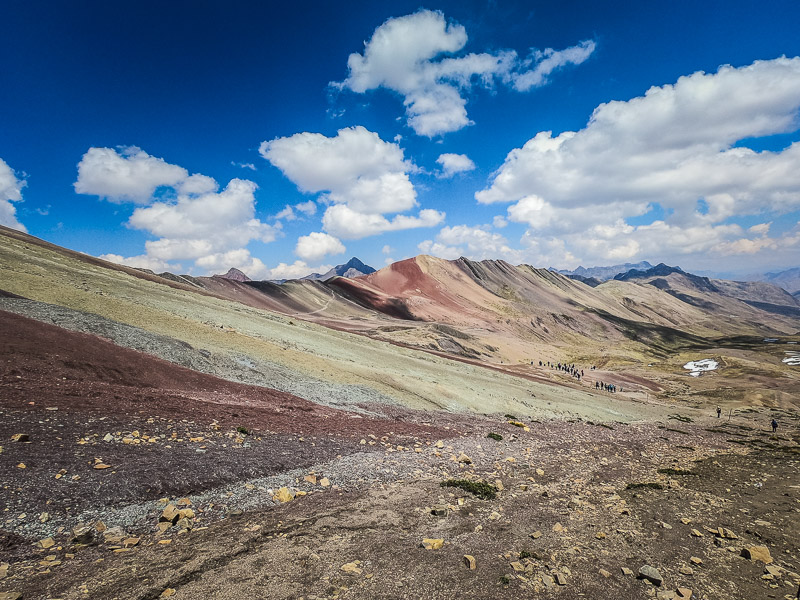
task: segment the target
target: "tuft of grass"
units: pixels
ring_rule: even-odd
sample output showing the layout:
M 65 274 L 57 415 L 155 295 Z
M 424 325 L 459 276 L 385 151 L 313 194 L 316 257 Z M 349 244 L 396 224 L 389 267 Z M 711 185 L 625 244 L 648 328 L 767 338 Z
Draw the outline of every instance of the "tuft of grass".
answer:
M 492 432 L 486 435 L 488 436 L 486 437 L 496 441 L 500 441 L 503 440 L 502 435 Z
M 517 418 L 513 415 L 509 414 L 505 414 L 504 417 L 507 419 L 513 420 L 517 420 Z
M 242 426 L 238 426 L 236 429 L 237 432 L 242 434 L 245 435 L 249 435 L 250 432 L 249 431 L 246 427 Z
M 663 469 L 658 469 L 657 473 L 664 474 L 674 476 L 692 476 L 696 475 L 694 472 L 686 470 L 670 468 L 661 468 Z
M 674 432 L 686 435 L 690 435 L 690 433 L 684 430 L 673 428 L 666 427 L 665 430 L 666 431 Z
M 684 416 L 679 414 L 674 414 L 676 415 L 669 415 L 668 419 L 676 420 L 680 422 L 688 423 L 693 422 L 692 418 L 688 416 Z
M 533 556 L 532 555 L 528 550 L 524 549 L 519 553 L 519 558 L 521 559 L 530 558 Z
M 451 479 L 441 482 L 440 487 L 456 487 L 473 494 L 477 497 L 482 499 L 489 500 L 496 498 L 496 488 L 488 483 L 474 481 L 463 479 Z
M 640 483 L 629 483 L 625 488 L 629 490 L 647 488 L 659 490 L 663 489 L 663 487 L 660 483 L 654 482 L 644 482 Z
M 510 579 L 508 576 L 504 575 L 503 575 L 499 577 L 499 582 L 503 585 L 509 585 L 510 583 Z

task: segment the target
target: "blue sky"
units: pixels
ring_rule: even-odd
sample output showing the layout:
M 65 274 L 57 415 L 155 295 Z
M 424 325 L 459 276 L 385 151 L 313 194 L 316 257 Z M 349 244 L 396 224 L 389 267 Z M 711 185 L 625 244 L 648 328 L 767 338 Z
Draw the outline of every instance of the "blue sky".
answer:
M 0 62 L 4 93 L 0 98 L 0 222 L 61 245 L 136 266 L 206 274 L 237 266 L 257 278 L 299 276 L 357 256 L 375 267 L 424 252 L 452 259 L 461 255 L 567 268 L 642 260 L 663 261 L 697 271 L 741 274 L 800 265 L 800 154 L 798 112 L 800 102 L 800 4 L 781 0 L 754 8 L 750 2 L 659 3 L 579 2 L 349 2 L 346 10 L 333 3 L 209 2 L 41 3 L 12 0 L 4 4 Z

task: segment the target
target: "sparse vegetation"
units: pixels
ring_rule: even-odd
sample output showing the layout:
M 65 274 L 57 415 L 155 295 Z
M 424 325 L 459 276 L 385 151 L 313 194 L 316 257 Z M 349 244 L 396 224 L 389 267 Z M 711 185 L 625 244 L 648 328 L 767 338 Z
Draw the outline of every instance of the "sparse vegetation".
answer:
M 236 429 L 237 432 L 243 435 L 249 435 L 250 432 L 249 431 L 246 427 L 242 426 L 238 426 Z
M 496 498 L 496 488 L 488 483 L 474 481 L 463 479 L 450 479 L 440 483 L 441 487 L 457 487 L 472 494 L 481 499 L 490 500 Z
M 530 558 L 533 556 L 532 555 L 528 550 L 524 549 L 519 553 L 519 558 L 521 559 Z
M 502 585 L 509 585 L 510 583 L 510 579 L 508 576 L 504 575 L 503 575 L 501 576 L 500 576 L 499 580 Z
M 502 435 L 492 432 L 491 432 L 487 434 L 487 437 L 496 441 L 500 441 L 503 440 Z
M 680 422 L 689 423 L 693 422 L 693 419 L 691 417 L 678 414 L 673 414 L 675 415 L 669 415 L 668 419 L 676 420 Z
M 664 431 L 668 431 L 682 434 L 686 435 L 690 435 L 690 433 L 684 430 L 673 428 L 666 427 Z
M 646 488 L 658 490 L 662 490 L 663 486 L 659 483 L 655 482 L 643 482 L 639 483 L 629 483 L 626 487 L 627 490 L 640 489 L 646 489 Z
M 513 415 L 509 414 L 505 414 L 504 416 L 506 419 L 513 420 L 517 420 L 517 418 Z
M 667 475 L 676 476 L 692 476 L 696 475 L 694 472 L 686 470 L 671 468 L 661 468 L 663 469 L 658 469 L 658 473 Z

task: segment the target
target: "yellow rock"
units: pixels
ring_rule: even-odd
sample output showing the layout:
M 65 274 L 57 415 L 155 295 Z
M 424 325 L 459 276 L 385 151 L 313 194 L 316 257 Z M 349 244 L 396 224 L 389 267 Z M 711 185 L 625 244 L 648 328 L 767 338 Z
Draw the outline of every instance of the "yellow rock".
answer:
M 48 549 L 54 546 L 55 542 L 53 538 L 51 537 L 41 539 L 38 543 L 39 546 L 44 549 Z
M 331 485 L 331 484 L 330 480 L 326 477 L 324 477 L 319 480 L 319 484 L 323 487 L 327 487 Z
M 422 545 L 425 549 L 430 550 L 437 550 L 442 548 L 444 541 L 443 539 L 430 538 L 426 538 L 422 540 Z
M 275 495 L 275 499 L 276 499 L 282 503 L 290 502 L 294 497 L 291 491 L 286 487 L 282 487 L 277 491 Z
M 473 555 L 464 555 L 464 561 L 469 570 L 475 570 L 476 568 L 476 561 Z
M 174 523 L 180 518 L 180 512 L 174 504 L 169 504 L 164 510 L 159 520 L 167 522 Z
M 304 477 L 304 481 L 315 485 L 317 482 L 317 477 L 314 475 L 309 474 L 311 475 L 307 475 Z
M 167 588 L 161 593 L 160 598 L 165 598 L 170 597 L 176 594 L 176 590 L 173 588 Z
M 355 575 L 359 575 L 363 572 L 358 566 L 360 563 L 360 561 L 352 561 L 354 562 L 347 563 L 341 566 L 340 568 L 343 572 L 357 574 Z
M 760 561 L 766 564 L 769 564 L 773 562 L 769 549 L 765 546 L 749 546 L 742 549 L 741 556 L 752 561 Z

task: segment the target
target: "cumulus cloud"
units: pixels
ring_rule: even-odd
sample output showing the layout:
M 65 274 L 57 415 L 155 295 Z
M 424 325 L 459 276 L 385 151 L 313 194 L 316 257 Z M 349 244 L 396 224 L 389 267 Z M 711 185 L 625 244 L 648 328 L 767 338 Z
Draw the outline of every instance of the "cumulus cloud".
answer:
M 27 232 L 26 228 L 18 219 L 16 215 L 16 208 L 13 203 L 22 201 L 22 189 L 26 184 L 25 180 L 17 177 L 13 169 L 0 157 L 0 224 L 23 232 Z
M 146 231 L 156 238 L 145 242 L 145 255 L 129 257 L 104 255 L 108 260 L 132 266 L 163 270 L 176 267 L 171 261 L 191 260 L 195 267 L 209 273 L 232 267 L 240 268 L 254 278 L 267 271 L 260 259 L 253 258 L 245 247 L 252 241 L 270 243 L 280 234 L 280 223 L 270 225 L 255 218 L 255 182 L 234 178 L 220 192 L 217 180 L 202 174 L 189 175 L 187 170 L 150 155 L 138 148 L 124 148 L 120 151 L 108 148 L 90 148 L 81 161 L 75 189 L 81 193 L 94 194 L 115 202 L 129 201 L 141 205 L 134 210 L 127 223 L 130 228 Z M 168 187 L 171 194 L 156 198 L 156 190 L 162 187 Z
M 442 169 L 439 177 L 447 178 L 451 177 L 458 173 L 467 172 L 475 169 L 476 167 L 473 161 L 466 155 L 462 154 L 444 153 L 437 158 L 436 162 L 441 165 Z
M 317 261 L 327 255 L 336 255 L 344 253 L 347 250 L 340 240 L 335 237 L 325 233 L 319 232 L 313 232 L 307 235 L 299 237 L 297 243 L 295 250 L 295 254 L 305 261 Z
M 712 252 L 725 253 L 759 247 L 770 248 L 768 240 L 733 243 L 749 234 L 730 220 L 743 215 L 791 212 L 800 209 L 800 143 L 794 143 L 780 152 L 756 151 L 736 144 L 744 140 L 797 130 L 800 105 L 800 58 L 783 57 L 738 68 L 723 66 L 715 73 L 698 72 L 681 78 L 674 84 L 650 88 L 644 96 L 598 105 L 585 128 L 554 135 L 541 131 L 523 146 L 510 152 L 488 187 L 475 195 L 479 203 L 511 203 L 507 219 L 528 225 L 530 237 L 559 236 L 571 251 L 599 260 Z M 658 206 L 666 216 L 648 225 L 630 226 L 627 219 L 653 211 Z M 749 233 L 767 235 L 768 229 Z
M 263 142 L 260 147 L 261 155 L 280 170 L 302 191 L 309 193 L 322 193 L 321 200 L 329 205 L 323 217 L 323 227 L 329 234 L 341 239 L 356 239 L 389 231 L 436 225 L 444 218 L 443 213 L 423 209 L 417 217 L 401 215 L 388 219 L 384 215 L 409 211 L 417 206 L 416 191 L 408 175 L 417 168 L 404 158 L 403 150 L 395 143 L 383 141 L 377 134 L 359 126 L 339 130 L 335 137 L 327 137 L 321 134 L 304 132 L 288 137 Z M 308 214 L 312 214 L 315 206 L 312 201 L 304 206 Z
M 129 257 L 125 257 L 121 255 L 112 253 L 110 254 L 101 254 L 98 258 L 114 263 L 136 268 L 142 268 L 151 270 L 157 273 L 167 271 L 180 270 L 180 265 L 173 264 L 145 255 L 141 255 Z
M 157 188 L 164 186 L 175 187 L 188 179 L 189 175 L 185 168 L 165 162 L 163 159 L 151 156 L 137 147 L 122 147 L 119 152 L 113 149 L 93 147 L 86 152 L 78 165 L 78 178 L 74 185 L 75 191 L 80 194 L 97 195 L 115 203 L 130 202 L 141 204 L 148 204 Z
M 332 265 L 324 264 L 314 267 L 309 266 L 305 261 L 298 260 L 293 263 L 280 263 L 275 267 L 267 270 L 266 279 L 276 280 L 285 279 L 298 279 L 306 276 L 312 273 L 317 273 L 324 274 L 334 267 Z
M 502 259 L 519 263 L 522 259 L 522 254 L 517 250 L 511 248 L 507 239 L 501 234 L 492 232 L 490 225 L 473 226 L 459 225 L 441 229 L 434 240 L 425 240 L 418 245 L 419 250 L 424 253 L 451 260 L 463 256 L 474 260 L 495 259 Z
M 335 205 L 327 209 L 322 221 L 325 230 L 342 239 L 358 239 L 379 234 L 390 231 L 397 231 L 425 227 L 433 227 L 442 223 L 446 213 L 431 209 L 424 209 L 418 212 L 418 216 L 396 215 L 391 220 L 379 214 L 366 214 L 357 212 L 345 205 Z
M 586 41 L 566 50 L 534 51 L 522 61 L 514 50 L 452 56 L 464 49 L 468 38 L 463 25 L 447 21 L 441 11 L 421 10 L 413 14 L 389 19 L 377 28 L 365 46 L 363 54 L 353 53 L 348 58 L 348 76 L 344 81 L 331 84 L 336 87 L 362 93 L 382 87 L 403 95 L 408 125 L 419 135 L 431 137 L 458 130 L 471 124 L 466 111 L 466 95 L 475 84 L 491 87 L 497 81 L 508 84 L 521 91 L 546 84 L 549 75 L 558 68 L 571 64 L 580 64 L 594 51 L 595 43 Z
M 310 200 L 310 201 L 299 203 L 293 206 L 287 205 L 275 215 L 275 219 L 282 220 L 293 221 L 298 218 L 297 211 L 307 216 L 312 216 L 316 213 L 317 207 L 316 203 Z

